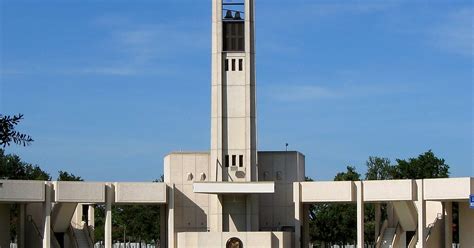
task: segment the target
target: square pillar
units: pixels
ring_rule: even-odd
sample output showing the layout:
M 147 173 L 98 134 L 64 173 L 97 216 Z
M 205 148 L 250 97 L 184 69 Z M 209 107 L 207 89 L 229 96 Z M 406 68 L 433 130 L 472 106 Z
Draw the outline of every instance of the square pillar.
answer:
M 250 194 L 246 196 L 246 231 L 248 232 L 252 232 L 259 231 L 259 218 L 258 211 L 259 213 L 258 199 L 258 195 L 256 194 Z
M 166 243 L 167 238 L 166 234 L 167 228 L 167 222 L 166 209 L 166 205 L 160 205 L 160 247 L 167 247 L 167 241 Z
M 114 200 L 114 188 L 113 184 L 109 183 L 107 183 L 106 188 L 106 198 L 105 219 L 104 238 L 105 248 L 112 248 L 112 204 Z
M 419 248 L 425 248 L 426 246 L 426 221 L 425 217 L 426 213 L 426 202 L 424 199 L 423 180 L 420 179 L 415 181 L 416 182 L 417 190 L 417 199 L 415 203 L 416 209 L 417 207 L 418 219 L 418 225 L 417 229 L 418 241 L 416 247 Z
M 17 221 L 18 228 L 17 232 L 18 234 L 18 238 L 17 242 L 18 248 L 25 248 L 25 244 L 26 224 L 26 203 L 20 203 L 19 205 L 18 203 L 19 209 L 18 223 Z
M 445 207 L 444 224 L 444 229 L 445 237 L 444 242 L 445 240 L 445 247 L 452 247 L 453 237 L 453 232 L 452 228 L 453 224 L 452 213 L 452 202 L 446 202 L 444 203 Z
M 380 203 L 376 203 L 374 204 L 375 212 L 375 234 L 374 232 L 375 242 L 374 240 L 375 244 L 377 240 L 379 235 L 380 235 L 381 216 L 381 205 Z
M 8 204 L 0 204 L 0 248 L 4 248 L 2 247 L 9 248 L 10 246 L 10 205 Z
M 302 218 L 303 224 L 302 222 L 303 229 L 302 231 L 303 247 L 309 247 L 310 240 L 309 233 L 310 232 L 309 227 L 309 213 L 310 205 L 308 204 L 303 204 L 303 214 Z
M 362 181 L 357 181 L 355 183 L 357 191 L 357 247 L 359 248 L 363 248 L 364 246 L 364 218 L 365 214 L 364 211 L 363 190 L 363 185 Z
M 87 224 L 90 231 L 91 238 L 94 244 L 95 242 L 95 238 L 94 234 L 95 226 L 95 206 L 91 204 L 92 205 L 88 205 L 88 217 Z
M 49 183 L 45 183 L 45 193 L 44 212 L 43 233 L 43 240 L 42 245 L 43 243 L 43 248 L 50 248 L 51 239 L 50 234 L 51 236 L 51 205 L 52 189 L 53 185 Z
M 295 230 L 294 237 L 294 247 L 296 248 L 300 248 L 301 246 L 301 228 L 302 224 L 301 217 L 302 208 L 301 204 L 300 185 L 299 181 L 292 184 L 294 185 L 293 186 L 294 216 L 294 226 Z
M 459 244 L 461 248 L 462 248 L 466 247 L 471 248 L 474 243 L 474 237 L 473 233 L 474 227 L 474 209 L 469 208 L 469 203 L 468 201 L 464 201 L 462 202 L 458 202 L 459 210 Z
M 221 195 L 215 194 L 211 194 L 209 198 L 210 198 L 210 207 L 209 212 L 210 210 L 209 219 L 209 226 L 210 232 L 222 232 L 223 230 L 223 196 Z
M 167 242 L 169 248 L 174 248 L 176 247 L 175 240 L 174 217 L 174 202 L 175 186 L 176 185 L 172 184 L 169 189 L 167 211 L 167 224 L 168 222 L 167 231 L 168 231 Z

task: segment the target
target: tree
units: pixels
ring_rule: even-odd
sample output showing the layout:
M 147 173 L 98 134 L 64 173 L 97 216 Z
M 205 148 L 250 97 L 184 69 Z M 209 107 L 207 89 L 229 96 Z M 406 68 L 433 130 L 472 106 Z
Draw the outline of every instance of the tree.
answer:
M 420 155 L 416 158 L 409 158 L 408 160 L 396 159 L 398 165 L 395 166 L 394 175 L 395 179 L 413 179 L 436 178 L 444 178 L 449 177 L 449 165 L 446 164 L 444 159 L 436 157 L 433 152 L 430 150 Z
M 57 173 L 59 174 L 57 180 L 58 181 L 85 181 L 79 176 L 75 176 L 74 174 L 66 172 L 67 171 L 61 171 L 61 170 Z
M 0 179 L 30 180 L 40 180 L 47 181 L 52 179 L 49 174 L 41 169 L 38 165 L 34 165 L 21 161 L 20 157 L 16 155 L 11 154 L 5 155 L 4 150 L 0 148 Z
M 343 172 L 337 173 L 334 179 L 334 181 L 359 181 L 360 179 L 360 174 L 356 172 L 356 171 L 355 167 L 351 166 L 347 166 L 346 168 L 346 172 Z
M 4 147 L 9 146 L 13 141 L 13 143 L 25 146 L 30 145 L 34 141 L 29 135 L 19 132 L 15 130 L 15 126 L 19 124 L 19 122 L 23 119 L 23 115 L 21 114 L 10 116 L 0 114 L 0 145 Z
M 114 217 L 112 220 L 113 240 L 119 240 L 123 241 L 123 235 L 125 230 L 127 240 L 138 242 L 143 241 L 149 243 L 154 242 L 158 242 L 160 238 L 160 205 L 114 205 L 112 208 L 112 216 Z M 95 213 L 95 233 L 96 241 L 102 241 L 104 236 L 105 210 L 105 205 L 97 205 Z M 161 178 L 153 181 L 154 182 L 162 182 L 163 176 Z
M 366 176 L 366 180 L 384 180 L 393 179 L 394 171 L 395 171 L 395 167 L 391 165 L 391 161 L 388 158 L 374 157 L 371 156 L 366 162 L 367 169 Z
M 323 203 L 325 204 L 313 204 L 310 208 L 310 235 L 312 240 L 323 245 L 331 245 L 335 244 L 342 245 L 355 243 L 357 236 L 356 229 L 353 228 L 357 225 L 357 207 L 353 204 Z M 360 180 L 360 174 L 356 172 L 355 167 L 347 166 L 345 172 L 340 172 L 335 176 L 334 181 L 356 181 Z

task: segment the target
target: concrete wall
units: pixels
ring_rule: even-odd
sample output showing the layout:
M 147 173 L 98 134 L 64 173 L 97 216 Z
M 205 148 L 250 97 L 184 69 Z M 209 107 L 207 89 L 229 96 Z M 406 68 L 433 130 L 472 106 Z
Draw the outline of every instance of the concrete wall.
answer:
M 241 232 L 246 230 L 247 225 L 246 220 L 247 222 L 246 214 L 247 216 L 246 209 L 246 195 L 241 195 L 229 194 L 223 196 L 223 232 Z
M 259 195 L 259 229 L 265 231 L 279 231 L 283 227 L 294 226 L 293 182 L 304 181 L 305 177 L 304 173 L 304 155 L 297 152 L 258 152 L 258 161 L 259 181 L 275 181 L 275 194 L 263 194 Z
M 201 231 L 206 232 L 209 228 L 208 222 L 209 204 L 209 194 L 197 194 L 193 192 L 193 182 L 206 182 L 210 180 L 209 169 L 209 153 L 173 153 L 165 156 L 165 182 L 169 184 L 174 184 L 175 188 L 174 192 L 170 192 L 174 198 L 174 227 L 176 232 L 191 231 Z
M 216 232 L 184 232 L 178 233 L 177 238 L 178 242 L 177 247 L 182 248 L 195 248 L 199 247 L 214 248 L 220 248 L 225 247 L 226 243 L 230 238 L 235 237 L 239 238 L 242 242 L 244 248 L 260 248 L 264 247 L 269 248 L 276 248 L 291 247 L 292 233 L 288 232 L 224 232 L 220 233 Z
M 462 202 L 459 202 L 459 232 L 460 246 L 463 247 L 474 247 L 474 209 L 469 208 L 469 203 L 466 201 Z

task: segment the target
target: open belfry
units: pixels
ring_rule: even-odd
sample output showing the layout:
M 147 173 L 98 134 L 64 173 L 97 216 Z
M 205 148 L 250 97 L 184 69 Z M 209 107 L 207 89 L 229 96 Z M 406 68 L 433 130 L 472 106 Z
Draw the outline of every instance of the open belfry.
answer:
M 304 181 L 304 156 L 297 152 L 257 152 L 255 48 L 254 0 L 229 1 L 215 0 L 212 4 L 212 57 L 211 102 L 211 147 L 209 152 L 174 152 L 165 157 L 165 182 L 171 184 L 173 193 L 168 215 L 169 241 L 176 239 L 179 247 L 188 247 L 196 245 L 196 237 L 203 240 L 198 242 L 200 247 L 207 247 L 202 242 L 217 242 L 215 237 L 210 237 L 204 233 L 218 234 L 219 245 L 233 237 L 243 240 L 250 238 L 257 232 L 262 231 L 261 235 L 267 235 L 269 242 L 273 239 L 278 239 L 281 244 L 291 244 L 291 233 L 295 230 L 293 194 L 293 182 Z M 262 244 L 257 242 L 255 248 Z

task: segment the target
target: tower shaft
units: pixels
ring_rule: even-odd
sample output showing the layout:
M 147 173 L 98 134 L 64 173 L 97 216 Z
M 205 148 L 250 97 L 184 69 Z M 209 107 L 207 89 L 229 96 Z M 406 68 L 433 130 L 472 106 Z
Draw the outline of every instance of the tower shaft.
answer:
M 229 1 L 225 0 L 213 0 L 212 27 L 212 47 L 211 134 L 211 180 L 216 181 L 257 181 L 256 120 L 255 57 L 255 46 L 254 37 L 255 33 L 254 20 L 254 0 Z

